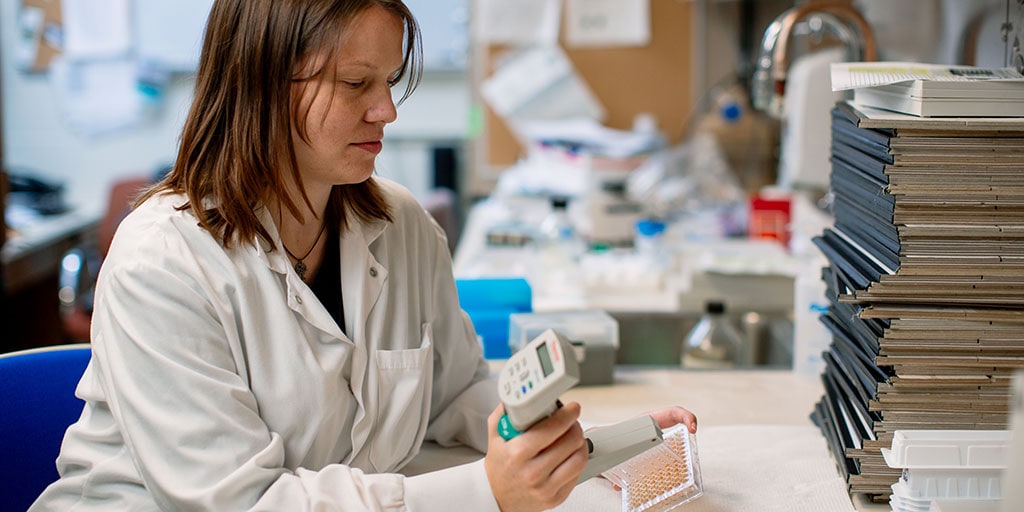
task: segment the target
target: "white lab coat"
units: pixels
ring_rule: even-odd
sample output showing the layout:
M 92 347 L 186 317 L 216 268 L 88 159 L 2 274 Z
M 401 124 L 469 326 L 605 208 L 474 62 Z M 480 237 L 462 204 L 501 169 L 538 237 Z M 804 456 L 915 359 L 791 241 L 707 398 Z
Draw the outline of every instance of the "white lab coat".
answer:
M 301 281 L 282 250 L 270 252 L 266 243 L 242 244 L 226 251 L 187 211 L 176 211 L 182 196 L 158 196 L 147 201 L 122 222 L 100 274 L 93 320 L 93 357 L 76 392 L 87 404 L 79 421 L 68 429 L 57 464 L 63 478 L 48 488 L 32 510 L 304 510 L 450 511 L 456 502 L 460 510 L 498 510 L 481 461 L 412 478 L 393 473 L 414 457 L 424 439 L 486 449 L 486 417 L 499 400 L 469 319 L 460 309 L 444 234 L 406 189 L 378 178 L 396 221 L 362 223 L 353 218 L 339 238 L 346 337 L 307 285 Z M 262 222 L 276 241 L 280 237 L 266 209 L 260 211 Z

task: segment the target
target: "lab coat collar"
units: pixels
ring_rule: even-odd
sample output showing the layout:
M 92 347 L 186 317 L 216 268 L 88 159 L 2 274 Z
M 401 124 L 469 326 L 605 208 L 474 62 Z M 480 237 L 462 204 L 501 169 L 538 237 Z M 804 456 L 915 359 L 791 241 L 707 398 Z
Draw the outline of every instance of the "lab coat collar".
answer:
M 258 237 L 253 247 L 270 269 L 283 275 L 286 279 L 289 307 L 300 314 L 313 325 L 335 339 L 356 341 L 364 338 L 368 318 L 380 296 L 388 277 L 388 270 L 373 254 L 370 247 L 386 230 L 388 222 L 379 218 L 364 223 L 351 214 L 348 219 L 348 225 L 339 236 L 342 291 L 342 298 L 345 309 L 345 336 L 306 284 L 292 271 L 290 262 L 281 250 L 272 250 L 269 242 Z M 261 223 L 278 246 L 282 244 L 280 234 L 268 208 L 260 207 L 255 211 Z
M 267 263 L 269 268 L 274 271 L 283 275 L 287 275 L 290 267 L 290 263 L 280 250 L 274 251 L 270 241 L 266 240 L 261 237 L 257 236 L 256 241 L 253 245 L 257 255 L 262 256 Z M 278 246 L 282 245 L 280 234 L 276 225 L 272 218 L 268 208 L 264 206 L 258 206 L 255 212 L 259 220 L 265 229 Z
M 264 261 L 271 270 L 281 275 L 286 282 L 288 307 L 303 317 L 306 321 L 329 336 L 329 338 L 320 338 L 324 341 L 335 341 L 350 342 L 309 286 L 300 279 L 297 273 L 292 270 L 292 266 L 283 250 L 272 250 L 271 243 L 258 236 L 252 245 L 257 257 Z M 261 206 L 254 212 L 278 248 L 283 246 L 280 233 L 267 207 Z M 343 301 L 347 300 L 343 292 Z M 321 264 L 330 264 L 328 261 Z
M 350 214 L 346 231 L 355 233 L 342 233 L 341 239 L 352 238 L 354 244 L 356 240 L 361 241 L 361 245 L 367 247 L 377 239 L 384 231 L 388 223 L 384 220 L 378 219 L 363 223 Z M 271 243 L 258 236 L 257 241 L 254 245 L 258 254 L 266 255 L 269 267 L 273 270 L 282 274 L 287 274 L 291 263 L 279 253 L 283 251 L 272 251 Z M 273 220 L 268 208 L 264 206 L 258 206 L 255 212 L 258 219 L 267 231 L 270 236 L 279 245 L 283 244 L 276 224 Z M 342 261 L 347 261 L 343 254 Z M 277 253 L 277 257 L 270 256 Z

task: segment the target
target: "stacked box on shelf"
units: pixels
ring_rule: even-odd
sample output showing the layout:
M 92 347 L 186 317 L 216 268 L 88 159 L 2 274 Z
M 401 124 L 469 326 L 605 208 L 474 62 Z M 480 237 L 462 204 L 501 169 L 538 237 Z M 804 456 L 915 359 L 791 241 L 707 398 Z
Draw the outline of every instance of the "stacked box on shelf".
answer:
M 821 318 L 833 335 L 822 377 L 826 391 L 812 416 L 825 433 L 852 492 L 866 494 L 885 502 L 900 472 L 886 466 L 880 450 L 889 446 L 896 429 L 1006 429 L 1012 371 L 1024 367 L 1024 118 L 918 118 L 840 102 L 832 112 L 832 184 L 835 224 L 814 241 L 831 263 L 823 272 L 832 306 Z

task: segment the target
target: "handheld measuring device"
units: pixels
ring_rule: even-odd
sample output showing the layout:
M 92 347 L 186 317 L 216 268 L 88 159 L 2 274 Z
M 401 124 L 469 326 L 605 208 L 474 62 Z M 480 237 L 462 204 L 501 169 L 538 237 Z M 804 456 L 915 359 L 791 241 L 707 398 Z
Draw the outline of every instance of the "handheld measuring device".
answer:
M 579 366 L 572 344 L 562 335 L 552 329 L 547 329 L 510 357 L 501 371 L 498 382 L 499 394 L 506 411 L 499 420 L 497 428 L 500 436 L 506 440 L 514 438 L 537 422 L 553 413 L 560 405 L 559 396 L 579 382 Z M 583 482 L 661 443 L 663 433 L 651 416 L 643 416 L 616 424 L 589 430 L 585 435 L 589 451 L 588 464 L 578 482 Z
M 527 429 L 535 423 L 553 413 L 559 405 L 558 397 L 579 382 L 579 367 L 571 343 L 563 336 L 552 329 L 547 329 L 508 359 L 499 376 L 499 396 L 505 407 L 505 411 L 498 423 L 499 434 L 506 440 L 511 439 Z

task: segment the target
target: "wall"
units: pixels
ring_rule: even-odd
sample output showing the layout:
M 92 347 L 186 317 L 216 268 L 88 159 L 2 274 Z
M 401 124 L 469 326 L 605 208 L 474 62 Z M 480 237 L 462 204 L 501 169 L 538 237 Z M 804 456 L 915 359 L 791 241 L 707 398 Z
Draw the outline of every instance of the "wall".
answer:
M 27 75 L 15 70 L 13 58 L 17 1 L 0 1 L 0 81 L 2 85 L 4 165 L 32 167 L 66 182 L 70 201 L 87 209 L 101 209 L 112 179 L 126 174 L 149 173 L 173 159 L 182 120 L 190 98 L 192 80 L 184 76 L 168 89 L 162 106 L 151 119 L 129 133 L 94 139 L 81 137 L 64 124 L 54 102 L 54 93 L 45 75 Z M 472 97 L 463 72 L 428 72 L 420 89 L 399 111 L 399 120 L 386 131 L 387 145 L 378 160 L 378 172 L 408 185 L 414 192 L 424 193 L 431 183 L 429 149 L 432 143 L 464 143 L 469 137 Z M 880 47 L 890 49 L 886 57 L 952 62 L 964 20 L 983 6 L 1002 5 L 1004 0 L 863 0 L 855 1 L 878 32 Z M 694 40 L 692 100 L 694 117 L 702 114 L 710 102 L 707 93 L 714 84 L 735 71 L 739 55 L 739 0 L 703 0 L 694 2 L 699 22 L 690 27 Z M 791 0 L 756 0 L 753 42 L 759 43 L 764 27 L 776 15 L 795 2 Z M 468 172 L 462 178 L 472 196 L 488 194 L 496 175 Z M 893 23 L 906 18 L 910 12 L 916 20 L 914 24 Z
M 189 99 L 189 83 L 179 83 L 170 88 L 161 114 L 129 133 L 116 136 L 91 139 L 80 136 L 63 123 L 47 75 L 24 74 L 15 68 L 15 53 L 17 1 L 2 1 L 0 6 L 0 79 L 2 83 L 4 154 L 4 163 L 7 168 L 27 167 L 41 171 L 46 175 L 65 182 L 69 200 L 89 210 L 98 210 L 106 197 L 106 191 L 111 180 L 122 175 L 152 171 L 155 167 L 172 159 L 184 109 Z
M 55 93 L 46 74 L 26 74 L 16 69 L 14 62 L 17 1 L 0 0 L 0 82 L 2 86 L 3 162 L 6 168 L 27 167 L 64 182 L 69 202 L 85 210 L 98 213 L 104 208 L 110 183 L 120 176 L 151 173 L 173 161 L 176 152 L 178 135 L 190 102 L 193 80 L 187 75 L 180 76 L 167 89 L 161 106 L 140 125 L 126 132 L 92 138 L 77 133 L 64 122 L 55 101 Z M 447 71 L 427 74 L 421 87 L 410 100 L 399 108 L 399 120 L 386 131 L 385 149 L 377 161 L 380 174 L 398 179 L 417 193 L 424 194 L 431 183 L 428 149 L 433 142 L 460 142 L 466 131 L 468 116 L 468 95 L 463 73 Z

